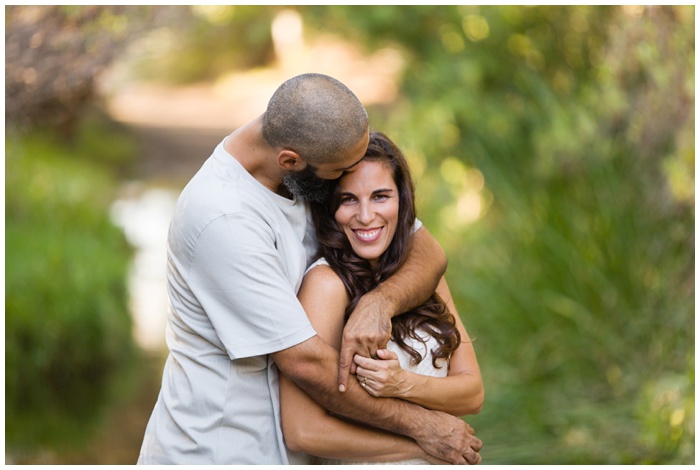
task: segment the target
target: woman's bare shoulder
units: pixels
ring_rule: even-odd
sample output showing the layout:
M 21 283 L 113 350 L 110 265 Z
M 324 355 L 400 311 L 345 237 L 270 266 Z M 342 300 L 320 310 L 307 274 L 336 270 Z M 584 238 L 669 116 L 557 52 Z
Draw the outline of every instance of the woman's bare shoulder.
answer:
M 330 294 L 345 293 L 345 288 L 341 279 L 328 264 L 317 264 L 306 273 L 303 280 L 302 289 L 312 287 L 316 290 Z
M 314 327 L 321 337 L 330 344 L 335 345 L 344 324 L 344 313 L 349 301 L 344 285 L 340 277 L 327 265 L 321 264 L 310 269 L 305 276 L 298 295 L 299 299 Z

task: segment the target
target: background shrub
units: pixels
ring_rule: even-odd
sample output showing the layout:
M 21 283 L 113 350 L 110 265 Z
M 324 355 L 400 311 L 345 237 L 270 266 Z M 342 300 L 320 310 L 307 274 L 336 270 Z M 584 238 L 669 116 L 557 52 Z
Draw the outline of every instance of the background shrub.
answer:
M 115 379 L 133 356 L 134 348 L 131 333 L 131 319 L 127 304 L 126 278 L 131 252 L 122 232 L 111 223 L 108 217 L 108 209 L 113 197 L 114 182 L 110 172 L 96 163 L 94 142 L 82 146 L 80 141 L 69 143 L 46 134 L 34 133 L 23 137 L 15 134 L 6 136 L 6 315 L 5 319 L 6 387 L 6 443 L 18 452 L 40 446 L 48 448 L 64 445 L 79 445 L 93 430 L 109 397 Z M 103 132 L 102 149 L 107 153 L 125 149 L 124 145 L 110 147 L 110 137 Z

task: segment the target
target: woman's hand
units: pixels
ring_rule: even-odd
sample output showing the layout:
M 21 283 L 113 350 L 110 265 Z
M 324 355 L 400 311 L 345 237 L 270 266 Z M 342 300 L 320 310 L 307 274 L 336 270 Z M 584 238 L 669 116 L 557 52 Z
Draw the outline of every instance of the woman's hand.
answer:
M 377 352 L 378 359 L 372 359 L 357 355 L 354 356 L 354 361 L 356 365 L 356 377 L 361 386 L 371 395 L 377 397 L 391 397 L 400 398 L 406 396 L 414 386 L 411 379 L 414 374 L 409 371 L 403 370 L 395 353 L 387 349 L 378 349 Z

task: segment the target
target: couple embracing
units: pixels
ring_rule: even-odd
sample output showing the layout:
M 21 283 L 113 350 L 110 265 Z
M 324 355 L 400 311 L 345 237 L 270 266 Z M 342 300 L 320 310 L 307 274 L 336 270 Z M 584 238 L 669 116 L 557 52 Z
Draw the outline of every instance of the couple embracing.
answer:
M 446 262 L 443 250 L 416 218 L 413 183 L 403 154 L 387 136 L 369 130 L 367 114 L 357 97 L 339 81 L 321 74 L 302 74 L 283 83 L 272 96 L 265 113 L 226 137 L 184 189 L 178 201 L 169 231 L 167 275 L 170 306 L 166 335 L 169 350 L 161 390 L 145 434 L 139 464 L 311 464 L 360 463 L 477 464 L 482 443 L 460 416 L 480 411 L 484 390 L 474 350 L 443 278 Z

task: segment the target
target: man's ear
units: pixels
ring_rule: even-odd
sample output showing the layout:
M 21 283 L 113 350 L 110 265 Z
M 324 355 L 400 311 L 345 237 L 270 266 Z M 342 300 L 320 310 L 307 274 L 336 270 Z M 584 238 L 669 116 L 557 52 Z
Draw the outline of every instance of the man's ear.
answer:
M 296 171 L 304 169 L 306 165 L 306 163 L 297 153 L 292 150 L 284 149 L 278 153 L 278 163 L 281 168 L 287 171 Z

